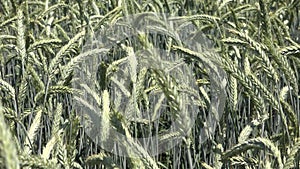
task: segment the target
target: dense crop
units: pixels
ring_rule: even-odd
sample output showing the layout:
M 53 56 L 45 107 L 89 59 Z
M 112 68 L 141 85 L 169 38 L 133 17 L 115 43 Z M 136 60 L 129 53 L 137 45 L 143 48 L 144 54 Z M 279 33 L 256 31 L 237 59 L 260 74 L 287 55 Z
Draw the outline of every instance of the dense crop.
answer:
M 300 0 L 294 0 L 226 0 L 222 1 L 190 0 L 86 0 L 42 1 L 0 0 L 0 168 L 14 169 L 25 168 L 194 168 L 300 168 L 300 94 L 299 90 L 300 78 Z M 75 106 L 75 102 L 81 103 L 83 107 L 97 106 L 99 131 L 87 131 L 81 112 L 86 111 Z M 112 28 L 123 26 L 129 29 L 137 29 L 139 23 L 144 17 L 154 23 L 147 25 L 147 29 L 153 32 L 139 32 L 134 36 L 126 37 L 126 31 L 116 34 L 112 33 Z M 191 24 L 196 35 L 202 34 L 207 36 L 201 47 L 194 45 L 193 38 L 185 34 L 187 24 Z M 147 149 L 145 145 L 171 140 L 175 138 L 181 141 L 164 151 L 154 147 Z M 127 142 L 120 142 L 124 149 L 118 149 L 116 142 L 109 132 L 112 128 L 126 138 Z M 121 25 L 124 18 L 133 19 L 133 25 Z M 113 143 L 112 152 L 100 146 L 106 143 Z M 154 137 L 144 142 L 133 139 L 159 135 L 162 137 Z M 95 55 L 100 56 L 95 62 L 86 59 Z M 168 25 L 169 21 L 178 23 L 175 28 Z M 87 61 L 91 67 L 81 68 Z M 78 74 L 84 75 L 86 79 L 78 79 Z M 183 37 L 177 36 L 178 32 L 184 33 Z M 96 72 L 92 79 L 91 69 Z M 99 41 L 111 44 L 107 46 Z M 124 39 L 116 38 L 124 35 Z M 153 50 L 160 49 L 165 52 Z

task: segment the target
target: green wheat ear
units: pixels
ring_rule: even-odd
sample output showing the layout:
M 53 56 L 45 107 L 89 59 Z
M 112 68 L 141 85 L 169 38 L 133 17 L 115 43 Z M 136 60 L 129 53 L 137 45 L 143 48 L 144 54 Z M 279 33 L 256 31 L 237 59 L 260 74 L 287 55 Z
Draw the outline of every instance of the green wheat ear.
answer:
M 24 153 L 29 155 L 30 154 L 32 153 L 33 146 L 32 142 L 33 143 L 36 136 L 38 130 L 41 124 L 42 110 L 38 110 L 38 111 L 35 116 L 33 121 L 28 131 L 27 130 L 27 134 L 28 138 L 27 136 L 24 146 L 25 144 Z
M 101 125 L 102 128 L 101 133 L 101 142 L 106 142 L 109 136 L 110 126 L 110 101 L 109 94 L 107 90 L 104 90 L 102 96 L 102 108 Z
M 86 164 L 89 165 L 103 165 L 108 168 L 116 169 L 120 169 L 119 168 L 115 163 L 113 159 L 106 154 L 102 152 L 101 152 L 98 154 L 89 156 L 86 160 Z
M 242 153 L 246 151 L 247 150 L 253 149 L 268 150 L 277 160 L 277 164 L 278 168 L 282 169 L 283 167 L 283 163 L 281 157 L 281 153 L 271 140 L 265 138 L 257 137 L 259 138 L 248 139 L 248 140 L 238 144 L 233 147 L 225 152 L 226 153 L 223 153 L 222 159 L 223 161 Z
M 206 169 L 214 169 L 214 168 L 210 166 L 206 163 L 205 162 L 201 162 L 201 166 Z
M 229 159 L 232 165 L 234 165 L 247 168 L 257 167 L 258 163 L 258 160 L 254 158 L 248 157 L 238 156 L 234 156 L 236 157 L 233 157 Z
M 255 120 L 257 119 L 250 121 L 252 122 L 244 127 L 244 128 L 241 132 L 238 138 L 238 142 L 241 143 L 246 142 L 244 141 L 248 141 L 246 140 L 250 138 L 249 137 L 252 132 L 254 128 L 256 128 L 264 122 L 268 117 L 266 116 L 264 117 L 260 118 L 262 119 Z
M 46 160 L 43 158 L 39 156 L 33 155 L 23 154 L 19 155 L 19 156 L 21 163 L 22 168 L 29 169 L 37 168 L 40 169 L 56 169 L 60 167 L 56 164 L 56 160 L 54 159 L 50 160 Z
M 284 165 L 284 169 L 296 168 L 294 167 L 296 167 L 296 163 L 297 159 L 299 162 L 300 158 L 299 154 L 300 150 L 300 138 L 298 138 L 293 146 L 290 146 L 289 149 L 290 152 L 288 154 L 287 159 Z
M 62 134 L 63 130 L 59 128 L 62 112 L 62 105 L 60 102 L 57 106 L 57 108 L 54 114 L 54 118 L 52 126 L 51 134 L 51 138 L 47 143 L 43 150 L 41 157 L 46 160 L 48 160 L 50 157 L 51 153 L 54 149 L 55 145 L 60 141 Z
M 0 161 L 3 161 L 3 164 L 0 163 L 1 168 L 12 169 L 18 169 L 20 168 L 19 161 L 15 144 L 13 140 L 14 140 L 9 129 L 6 124 L 5 121 L 3 114 L 3 108 L 1 104 L 0 105 Z

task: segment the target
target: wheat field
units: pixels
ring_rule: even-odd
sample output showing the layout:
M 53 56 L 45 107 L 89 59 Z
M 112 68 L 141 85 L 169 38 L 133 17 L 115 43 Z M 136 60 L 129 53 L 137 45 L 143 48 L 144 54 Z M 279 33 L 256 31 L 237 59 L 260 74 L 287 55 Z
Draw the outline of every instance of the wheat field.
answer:
M 25 0 L 0 0 L 0 169 L 33 169 L 37 168 L 88 169 L 109 168 L 118 169 L 182 169 L 263 168 L 287 169 L 300 168 L 300 91 L 300 0 L 218 0 L 212 1 L 200 0 Z

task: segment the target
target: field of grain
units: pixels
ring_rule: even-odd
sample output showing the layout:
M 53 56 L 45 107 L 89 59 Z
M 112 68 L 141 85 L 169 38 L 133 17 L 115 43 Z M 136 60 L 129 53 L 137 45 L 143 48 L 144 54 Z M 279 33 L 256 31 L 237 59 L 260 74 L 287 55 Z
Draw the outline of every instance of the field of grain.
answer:
M 294 0 L 137 0 L 0 0 L 0 168 L 9 169 L 29 168 L 96 169 L 100 168 L 127 169 L 177 169 L 268 168 L 285 169 L 300 168 L 300 91 L 300 0 Z

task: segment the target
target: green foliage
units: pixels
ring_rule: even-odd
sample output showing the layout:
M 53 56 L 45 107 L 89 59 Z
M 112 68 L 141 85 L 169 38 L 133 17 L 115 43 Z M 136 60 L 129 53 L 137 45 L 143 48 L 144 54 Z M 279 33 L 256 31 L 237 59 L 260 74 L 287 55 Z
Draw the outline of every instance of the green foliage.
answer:
M 222 1 L 136 0 L 109 0 L 105 1 L 85 0 L 41 1 L 0 0 L 0 168 L 16 169 L 21 168 L 206 168 L 297 168 L 300 164 L 300 143 L 299 139 L 300 103 L 299 87 L 300 53 L 299 35 L 300 29 L 300 0 L 277 1 L 273 0 L 226 0 Z M 91 138 L 85 132 L 80 113 L 75 110 L 72 104 L 74 99 L 92 110 L 90 100 L 94 101 L 103 113 L 99 118 L 101 128 L 108 132 L 101 133 L 101 142 L 108 142 L 110 127 L 115 129 L 129 140 L 123 143 L 128 157 L 117 156 L 104 150 Z M 111 48 L 92 43 L 100 36 L 96 33 L 114 26 L 123 18 L 137 13 L 136 24 L 145 17 L 156 24 L 148 28 L 162 35 L 142 34 L 116 42 L 113 36 L 106 39 L 115 43 L 117 47 Z M 196 78 L 197 91 L 177 80 L 183 78 L 186 72 L 176 72 L 178 76 L 166 74 L 167 70 L 176 67 L 176 61 L 164 61 L 163 66 L 166 70 L 139 68 L 138 63 L 139 57 L 145 57 L 153 60 L 152 64 L 160 63 L 160 54 L 151 50 L 155 48 L 161 48 L 181 59 L 187 64 L 193 67 L 193 72 L 188 72 L 190 76 Z M 78 79 L 74 78 L 74 72 L 86 58 L 106 53 L 108 57 L 93 66 L 100 66 L 98 80 L 91 82 L 97 87 L 91 88 L 84 84 L 79 85 L 90 97 L 89 101 L 82 99 L 82 92 L 71 84 Z M 220 67 L 226 72 L 228 82 L 226 88 L 226 105 L 221 118 L 216 114 L 208 114 L 211 105 L 215 104 L 212 95 L 214 81 L 208 75 L 212 72 L 217 72 Z M 207 35 L 215 51 L 202 51 L 192 48 L 179 38 L 174 30 L 184 31 L 184 26 L 191 22 L 196 28 L 195 32 Z M 156 156 L 152 156 L 135 137 L 143 138 L 164 133 L 159 141 L 165 141 L 186 134 L 183 143 Z M 182 111 L 182 104 L 187 104 L 187 99 L 181 93 L 199 94 L 201 98 L 195 98 L 191 104 L 196 105 L 198 114 L 194 119 L 190 119 L 191 110 Z M 208 139 L 203 142 L 199 139 L 210 125 L 208 117 L 214 117 L 218 123 L 215 131 L 206 135 Z M 122 104 L 122 96 L 130 98 L 130 104 L 125 115 L 118 111 Z M 167 13 L 171 21 L 177 21 L 181 24 L 173 29 L 166 24 L 166 19 L 156 13 Z M 119 88 L 116 94 L 119 98 L 113 101 L 109 86 L 113 84 Z M 165 133 L 174 119 L 177 119 L 178 131 Z M 115 73 L 124 71 L 124 77 L 130 77 L 128 82 L 115 78 Z M 87 43 L 97 46 L 87 52 L 84 47 Z M 192 120 L 196 121 L 192 129 L 185 128 Z M 155 102 L 149 99 L 152 93 L 158 94 Z M 129 69 L 123 70 L 123 63 L 128 63 Z M 165 112 L 160 112 L 160 108 L 167 107 Z M 153 113 L 148 112 L 152 105 Z M 136 158 L 133 154 L 138 154 L 140 158 Z

